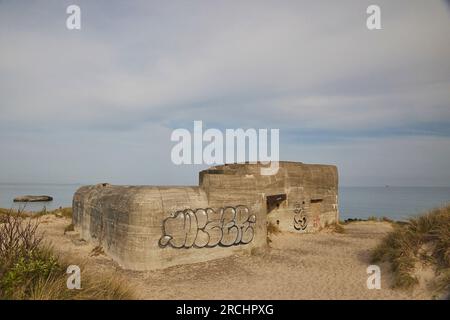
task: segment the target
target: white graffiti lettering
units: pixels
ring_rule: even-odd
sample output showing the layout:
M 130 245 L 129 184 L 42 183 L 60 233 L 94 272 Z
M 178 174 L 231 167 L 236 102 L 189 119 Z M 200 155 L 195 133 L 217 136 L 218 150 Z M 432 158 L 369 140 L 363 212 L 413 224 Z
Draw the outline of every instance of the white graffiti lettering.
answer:
M 171 217 L 166 218 L 163 222 L 163 235 L 158 242 L 161 247 L 170 246 L 174 248 L 189 248 L 194 247 L 199 248 L 208 247 L 223 246 L 227 247 L 233 245 L 246 244 L 252 241 L 254 236 L 254 225 L 256 222 L 256 216 L 251 214 L 249 209 L 245 206 L 219 208 L 217 212 L 210 208 L 193 210 L 189 209 L 175 212 Z

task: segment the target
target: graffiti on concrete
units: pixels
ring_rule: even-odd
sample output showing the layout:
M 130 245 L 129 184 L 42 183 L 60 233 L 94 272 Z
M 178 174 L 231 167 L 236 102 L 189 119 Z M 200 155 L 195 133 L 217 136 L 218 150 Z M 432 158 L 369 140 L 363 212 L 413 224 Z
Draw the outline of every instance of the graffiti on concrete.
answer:
M 305 214 L 305 210 L 304 206 L 305 202 L 299 203 L 301 202 L 296 202 L 294 205 L 294 228 L 299 231 L 303 231 L 307 228 L 308 222 Z
M 246 244 L 252 241 L 254 236 L 254 225 L 256 221 L 256 216 L 245 206 L 237 206 L 235 207 L 226 207 L 215 210 L 210 208 L 193 210 L 189 209 L 178 211 L 163 221 L 163 234 L 159 241 L 159 245 L 162 247 L 170 246 L 174 248 L 189 248 L 194 247 L 199 248 L 221 246 L 228 247 L 233 245 Z

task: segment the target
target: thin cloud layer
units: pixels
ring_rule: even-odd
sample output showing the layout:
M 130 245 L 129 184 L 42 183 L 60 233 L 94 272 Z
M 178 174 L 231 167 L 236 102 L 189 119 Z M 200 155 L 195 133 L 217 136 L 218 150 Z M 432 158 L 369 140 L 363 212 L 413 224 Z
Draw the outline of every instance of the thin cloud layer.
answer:
M 356 151 L 366 139 L 376 142 L 372 150 L 381 156 L 389 156 L 389 141 L 405 141 L 399 144 L 412 158 L 418 149 L 413 141 L 431 139 L 430 147 L 440 154 L 447 151 L 450 135 L 450 37 L 450 13 L 444 1 L 377 1 L 382 10 L 382 31 L 368 31 L 365 24 L 368 1 L 256 1 L 234 2 L 227 1 L 161 2 L 133 1 L 129 3 L 109 1 L 80 1 L 83 28 L 78 32 L 65 29 L 66 9 L 71 1 L 42 1 L 30 3 L 0 2 L 0 38 L 4 44 L 0 53 L 0 147 L 11 154 L 11 159 L 1 159 L 0 181 L 87 182 L 104 179 L 124 183 L 196 183 L 196 168 L 175 168 L 170 162 L 170 131 L 180 126 L 191 128 L 193 120 L 202 120 L 209 127 L 230 128 L 247 127 L 280 129 L 282 157 L 293 160 L 332 163 L 344 168 L 358 160 Z M 372 164 L 369 158 L 364 166 L 354 166 L 354 172 L 343 169 L 342 181 L 348 184 L 371 184 L 379 174 L 365 175 L 362 168 Z M 49 161 L 44 172 L 36 173 L 31 158 L 48 158 L 55 150 L 62 150 L 71 149 L 70 166 L 60 155 L 57 162 Z M 420 184 L 445 184 L 436 173 L 443 165 L 422 167 L 416 162 L 414 171 L 428 171 L 430 179 L 422 178 Z M 386 174 L 387 184 L 404 183 L 407 172 L 393 172 L 394 176 Z M 313 146 L 305 157 L 305 145 Z M 329 144 L 336 146 L 335 152 L 329 152 Z M 430 152 L 429 163 L 437 162 Z

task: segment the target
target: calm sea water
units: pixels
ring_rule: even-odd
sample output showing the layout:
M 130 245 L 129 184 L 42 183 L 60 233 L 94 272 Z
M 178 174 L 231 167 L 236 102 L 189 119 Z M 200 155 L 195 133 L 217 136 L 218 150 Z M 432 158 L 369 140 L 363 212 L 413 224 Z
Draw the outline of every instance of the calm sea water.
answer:
M 340 211 L 340 216 L 341 220 L 352 218 L 367 218 L 371 216 L 381 217 L 385 216 L 397 220 L 402 220 L 418 214 L 435 207 L 450 203 L 450 187 L 340 187 L 339 191 Z M 71 206 L 73 194 L 81 185 L 75 184 L 0 184 L 0 207 L 5 208 L 18 208 L 24 204 L 13 203 L 13 198 L 22 195 L 49 195 L 53 197 L 53 201 L 45 203 L 30 203 L 26 204 L 26 210 L 35 211 L 41 210 L 44 206 L 49 210 L 58 208 Z
M 74 192 L 82 185 L 74 184 L 0 184 L 0 208 L 13 208 L 17 209 L 25 206 L 25 210 L 30 211 L 40 211 L 45 207 L 50 210 L 59 208 L 60 207 L 68 207 L 72 205 L 72 199 Z M 22 196 L 24 195 L 47 195 L 53 197 L 53 201 L 47 202 L 21 203 L 14 203 L 13 199 L 18 196 Z
M 340 187 L 339 192 L 340 210 L 341 220 L 358 217 L 361 218 L 367 218 L 371 216 L 381 217 L 385 216 L 395 220 L 403 220 L 407 218 L 424 212 L 432 208 L 450 203 L 450 187 Z

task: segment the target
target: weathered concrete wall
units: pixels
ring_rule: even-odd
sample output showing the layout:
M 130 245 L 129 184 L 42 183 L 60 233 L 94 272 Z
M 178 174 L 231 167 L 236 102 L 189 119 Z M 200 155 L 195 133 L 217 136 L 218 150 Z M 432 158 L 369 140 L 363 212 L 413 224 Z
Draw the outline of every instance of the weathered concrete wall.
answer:
M 207 192 L 210 203 L 221 204 L 221 200 L 230 198 L 241 199 L 249 199 L 267 212 L 267 221 L 277 226 L 281 231 L 302 232 L 314 232 L 328 224 L 338 221 L 338 175 L 336 166 L 320 165 L 310 165 L 292 162 L 281 162 L 279 171 L 276 175 L 262 176 L 258 173 L 261 166 L 248 164 L 244 166 L 239 164 L 213 167 L 200 173 L 200 186 Z
M 79 229 L 83 239 L 103 245 L 105 252 L 125 268 L 137 270 L 148 270 L 224 257 L 236 253 L 266 246 L 267 242 L 267 223 L 275 224 L 281 231 L 296 232 L 312 232 L 338 220 L 337 197 L 338 176 L 336 166 L 308 165 L 291 162 L 280 162 L 280 169 L 276 175 L 268 176 L 260 176 L 260 166 L 256 164 L 241 164 L 218 166 L 200 172 L 200 187 L 115 186 L 104 184 L 82 187 L 75 193 L 73 203 L 73 222 Z

